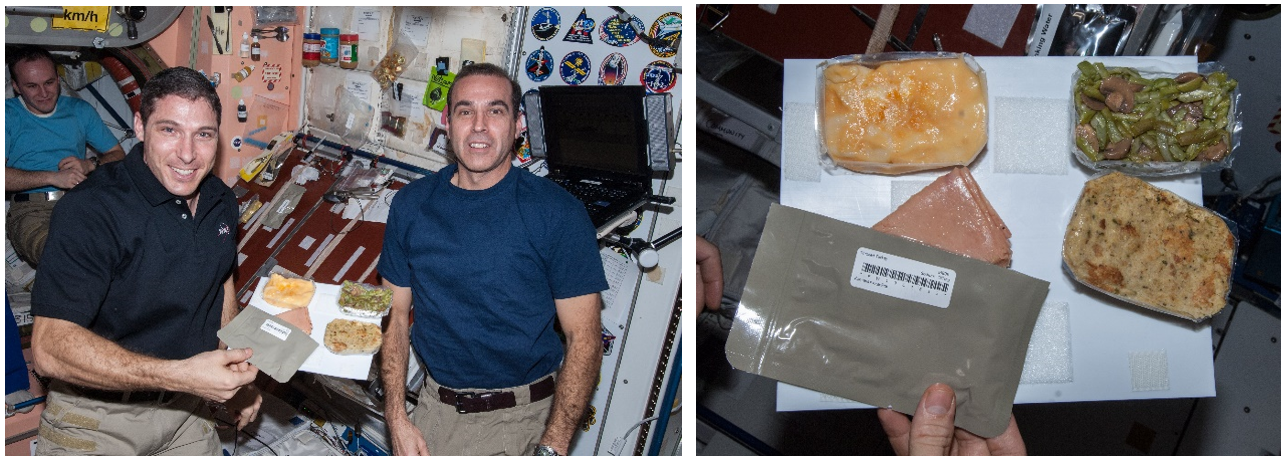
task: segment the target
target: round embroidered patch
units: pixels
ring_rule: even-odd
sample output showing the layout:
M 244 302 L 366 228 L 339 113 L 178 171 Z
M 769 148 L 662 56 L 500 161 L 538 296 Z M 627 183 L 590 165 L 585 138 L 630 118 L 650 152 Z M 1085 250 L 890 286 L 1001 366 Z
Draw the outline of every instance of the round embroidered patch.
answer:
M 553 71 L 553 57 L 543 46 L 537 50 L 533 51 L 527 58 L 525 67 L 527 75 L 533 82 L 542 82 L 549 78 Z
M 667 92 L 674 87 L 677 81 L 673 65 L 666 61 L 662 60 L 658 60 L 650 63 L 645 67 L 641 73 L 640 78 L 641 83 L 649 91 L 653 93 Z
M 652 25 L 648 34 L 656 40 L 649 45 L 652 52 L 659 57 L 666 58 L 672 58 L 677 52 L 680 44 L 681 30 L 681 15 L 677 12 L 669 12 L 658 17 Z
M 639 40 L 636 30 L 643 31 L 645 27 L 641 20 L 637 17 L 632 17 L 629 22 L 620 20 L 616 14 L 601 22 L 600 33 L 600 37 L 601 41 L 617 47 L 624 47 L 632 44 Z
M 598 83 L 602 85 L 623 85 L 627 78 L 628 72 L 627 61 L 624 55 L 620 53 L 614 52 L 609 55 L 602 61 L 599 72 Z
M 572 51 L 565 56 L 561 61 L 560 66 L 560 74 L 562 79 L 569 85 L 578 85 L 584 82 L 589 76 L 591 72 L 591 63 L 589 57 L 584 53 L 580 51 Z
M 533 35 L 539 40 L 544 41 L 549 40 L 557 35 L 560 25 L 560 15 L 556 9 L 549 7 L 545 7 L 536 11 L 533 15 L 530 24 Z

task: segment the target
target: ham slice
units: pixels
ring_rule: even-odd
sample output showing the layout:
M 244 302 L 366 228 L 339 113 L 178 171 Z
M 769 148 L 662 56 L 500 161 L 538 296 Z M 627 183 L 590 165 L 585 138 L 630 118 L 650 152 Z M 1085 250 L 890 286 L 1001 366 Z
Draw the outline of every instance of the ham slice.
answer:
M 313 328 L 307 307 L 287 310 L 276 316 L 282 320 L 287 322 L 301 329 L 307 334 L 311 335 L 312 328 Z
M 903 237 L 942 249 L 960 255 L 980 260 L 1004 267 L 1009 267 L 1012 253 L 1009 242 L 1010 231 L 987 200 L 967 168 L 957 167 L 915 194 L 888 216 L 872 227 L 876 230 Z

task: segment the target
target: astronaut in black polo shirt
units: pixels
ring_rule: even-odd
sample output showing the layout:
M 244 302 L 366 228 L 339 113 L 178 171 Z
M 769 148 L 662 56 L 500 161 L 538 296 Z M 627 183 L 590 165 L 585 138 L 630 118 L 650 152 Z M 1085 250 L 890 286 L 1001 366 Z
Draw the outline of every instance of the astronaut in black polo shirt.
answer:
M 238 314 L 232 278 L 236 255 L 237 204 L 231 189 L 210 173 L 218 151 L 221 104 L 209 81 L 192 69 L 171 67 L 146 82 L 134 127 L 142 144 L 122 161 L 107 165 L 60 200 L 53 211 L 52 224 L 33 291 L 33 359 L 37 372 L 52 379 L 40 426 L 37 454 L 219 455 L 220 445 L 206 401 L 225 403 L 242 427 L 257 417 L 261 396 L 251 383 L 259 370 L 248 363 L 250 349 L 223 350 L 215 332 Z

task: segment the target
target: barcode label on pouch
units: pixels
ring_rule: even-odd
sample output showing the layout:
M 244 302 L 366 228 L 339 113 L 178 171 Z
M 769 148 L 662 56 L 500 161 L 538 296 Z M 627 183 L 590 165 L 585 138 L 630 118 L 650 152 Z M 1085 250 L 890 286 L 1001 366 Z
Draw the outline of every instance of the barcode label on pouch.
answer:
M 285 342 L 291 332 L 289 328 L 270 320 L 265 320 L 261 326 L 261 330 L 270 334 L 278 338 Z
M 909 301 L 921 303 L 941 308 L 947 308 L 950 302 L 956 275 L 954 270 L 940 267 L 866 248 L 860 248 L 857 253 L 855 263 L 850 281 L 854 287 Z

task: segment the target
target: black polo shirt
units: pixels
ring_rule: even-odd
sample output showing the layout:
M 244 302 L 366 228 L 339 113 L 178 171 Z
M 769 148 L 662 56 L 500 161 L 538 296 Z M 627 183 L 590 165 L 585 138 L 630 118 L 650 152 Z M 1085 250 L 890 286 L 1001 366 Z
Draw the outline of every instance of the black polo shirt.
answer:
M 202 181 L 196 214 L 190 213 L 187 202 L 169 193 L 144 163 L 140 144 L 123 161 L 105 165 L 60 199 L 53 210 L 48 238 L 32 292 L 32 315 L 69 320 L 133 352 L 164 359 L 182 359 L 217 348 L 223 298 L 223 282 L 231 275 L 236 258 L 238 206 L 230 188 L 211 174 Z

